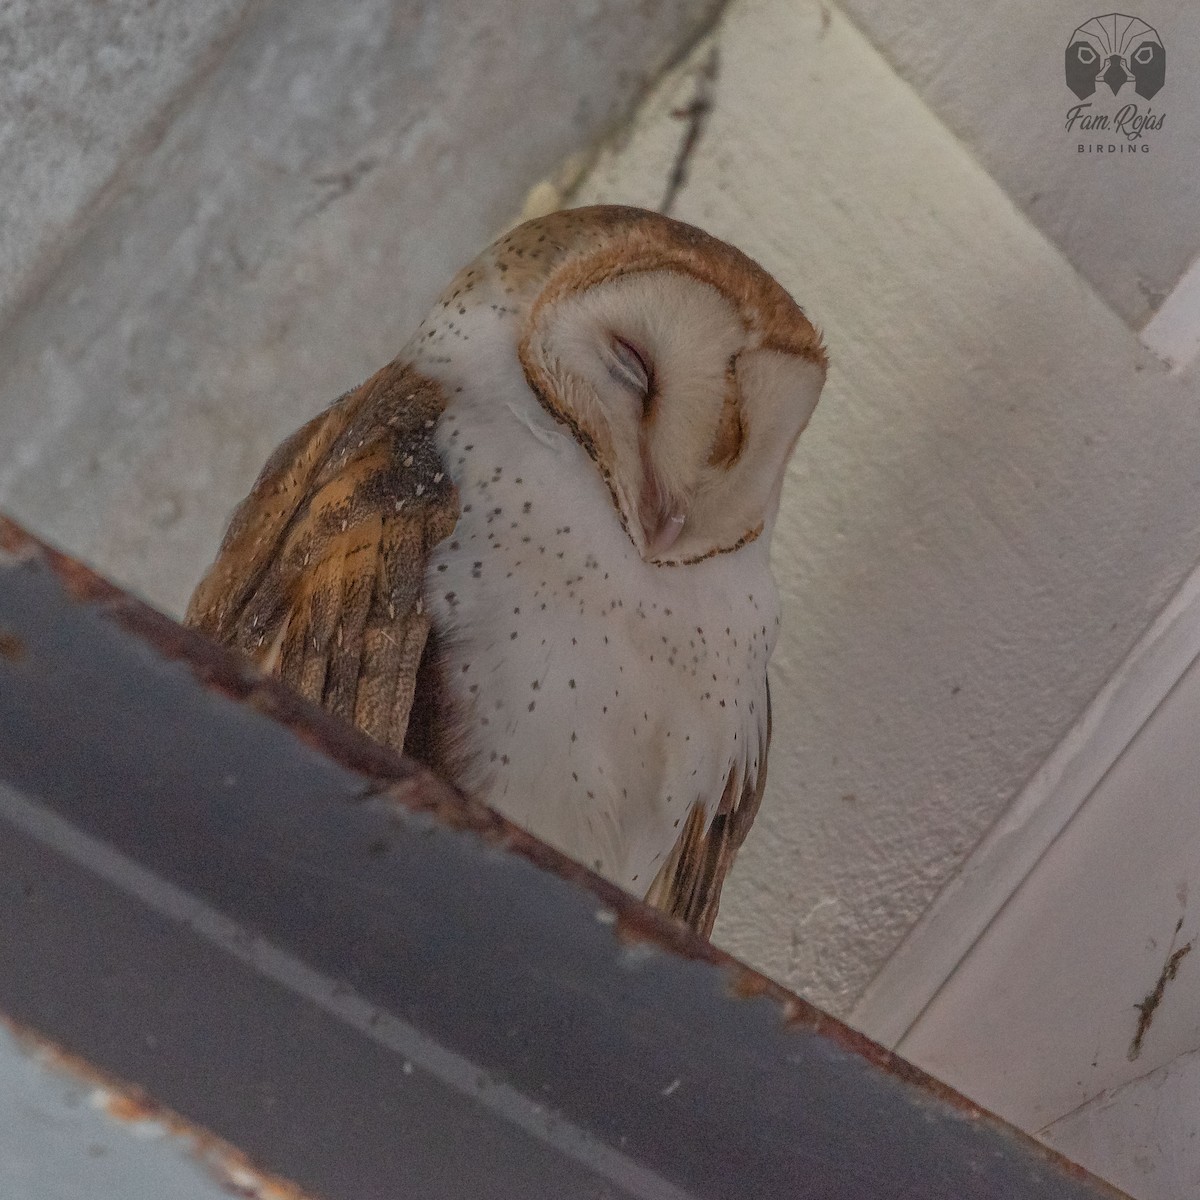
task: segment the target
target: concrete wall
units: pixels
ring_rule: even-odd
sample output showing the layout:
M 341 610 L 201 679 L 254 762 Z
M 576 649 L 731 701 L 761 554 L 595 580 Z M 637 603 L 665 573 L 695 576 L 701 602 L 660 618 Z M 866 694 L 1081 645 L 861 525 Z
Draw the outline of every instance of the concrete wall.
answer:
M 845 0 L 843 8 L 948 127 L 957 134 L 1028 218 L 1064 251 L 1075 267 L 1117 313 L 1139 328 L 1163 303 L 1191 262 L 1200 254 L 1200 174 L 1194 165 L 1200 138 L 1200 72 L 1194 68 L 1200 40 L 1200 9 L 1190 0 L 1160 0 L 1124 8 L 1156 29 L 1166 50 L 1167 84 L 1158 95 L 1143 100 L 1127 86 L 1114 98 L 1102 84 L 1088 102 L 1096 114 L 1108 114 L 1132 100 L 1144 114 L 1163 114 L 1163 128 L 1142 138 L 1149 152 L 1115 158 L 1078 153 L 1078 143 L 1121 143 L 1120 136 L 1065 130 L 1066 113 L 1080 101 L 1064 87 L 1063 54 L 1075 27 L 1109 6 L 1043 5 L 1027 0 L 995 0 L 984 7 L 950 0 Z
M 4 220 L 0 223 L 0 323 L 11 316 L 18 302 L 44 283 L 72 243 L 123 185 L 123 169 L 133 166 L 164 129 L 175 109 L 175 100 L 216 62 L 250 8 L 249 0 L 192 0 L 186 5 L 157 4 L 152 0 L 126 0 L 113 4 L 80 4 L 67 0 L 13 0 L 0 15 L 0 161 L 3 165 Z

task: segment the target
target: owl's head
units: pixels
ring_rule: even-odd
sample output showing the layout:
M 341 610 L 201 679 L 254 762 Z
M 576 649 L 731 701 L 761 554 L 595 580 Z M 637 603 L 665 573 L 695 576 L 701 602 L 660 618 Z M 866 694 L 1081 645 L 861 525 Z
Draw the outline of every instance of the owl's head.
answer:
M 645 210 L 610 205 L 562 211 L 522 225 L 497 242 L 485 257 L 519 315 L 518 355 L 525 377 L 541 404 L 572 431 L 606 481 L 622 525 L 641 557 L 660 565 L 688 563 L 733 550 L 756 538 L 774 517 L 787 461 L 818 400 L 827 368 L 821 337 L 785 290 L 749 257 L 700 230 Z

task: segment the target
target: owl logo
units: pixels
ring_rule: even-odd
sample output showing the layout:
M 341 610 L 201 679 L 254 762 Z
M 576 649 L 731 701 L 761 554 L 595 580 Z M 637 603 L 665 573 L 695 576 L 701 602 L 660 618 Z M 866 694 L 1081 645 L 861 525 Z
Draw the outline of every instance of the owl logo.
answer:
M 1165 49 L 1157 32 L 1140 18 L 1117 13 L 1092 18 L 1074 31 L 1065 53 L 1065 74 L 1067 87 L 1082 100 L 1092 96 L 1100 82 L 1106 83 L 1115 96 L 1128 82 L 1133 82 L 1136 94 L 1149 101 L 1165 84 Z

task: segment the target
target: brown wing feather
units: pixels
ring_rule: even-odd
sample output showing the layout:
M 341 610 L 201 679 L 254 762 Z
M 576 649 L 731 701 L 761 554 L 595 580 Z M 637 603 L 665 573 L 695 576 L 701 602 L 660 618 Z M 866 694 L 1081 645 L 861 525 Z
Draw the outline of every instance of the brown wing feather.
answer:
M 191 599 L 185 621 L 222 643 L 244 652 L 307 696 L 384 743 L 402 749 L 430 622 L 422 609 L 421 590 L 429 550 L 452 531 L 459 517 L 458 495 L 441 462 L 431 434 L 445 401 L 437 385 L 406 367 L 391 364 L 297 431 L 278 448 L 232 519 L 216 561 Z
M 768 687 L 765 726 L 756 775 L 741 782 L 736 771 L 729 775 L 716 813 L 709 823 L 705 807 L 698 803 L 693 805 L 674 848 L 657 875 L 646 897 L 647 902 L 683 921 L 704 937 L 710 937 L 717 915 L 723 883 L 759 809 L 767 778 L 767 755 L 771 731 L 770 695 Z

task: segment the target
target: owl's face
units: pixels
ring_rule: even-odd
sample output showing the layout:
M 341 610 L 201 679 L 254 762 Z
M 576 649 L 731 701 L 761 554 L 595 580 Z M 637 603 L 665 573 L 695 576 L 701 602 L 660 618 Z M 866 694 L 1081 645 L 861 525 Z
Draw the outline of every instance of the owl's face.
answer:
M 642 558 L 660 565 L 692 562 L 735 549 L 757 537 L 774 517 L 787 460 L 819 397 L 827 367 L 818 333 L 775 281 L 740 253 L 695 229 L 640 210 L 599 208 L 558 214 L 513 231 L 511 252 L 550 230 L 567 252 L 557 256 L 528 304 L 519 346 L 521 366 L 538 400 L 574 433 L 606 480 L 623 527 Z M 587 230 L 585 238 L 569 237 L 570 225 Z

